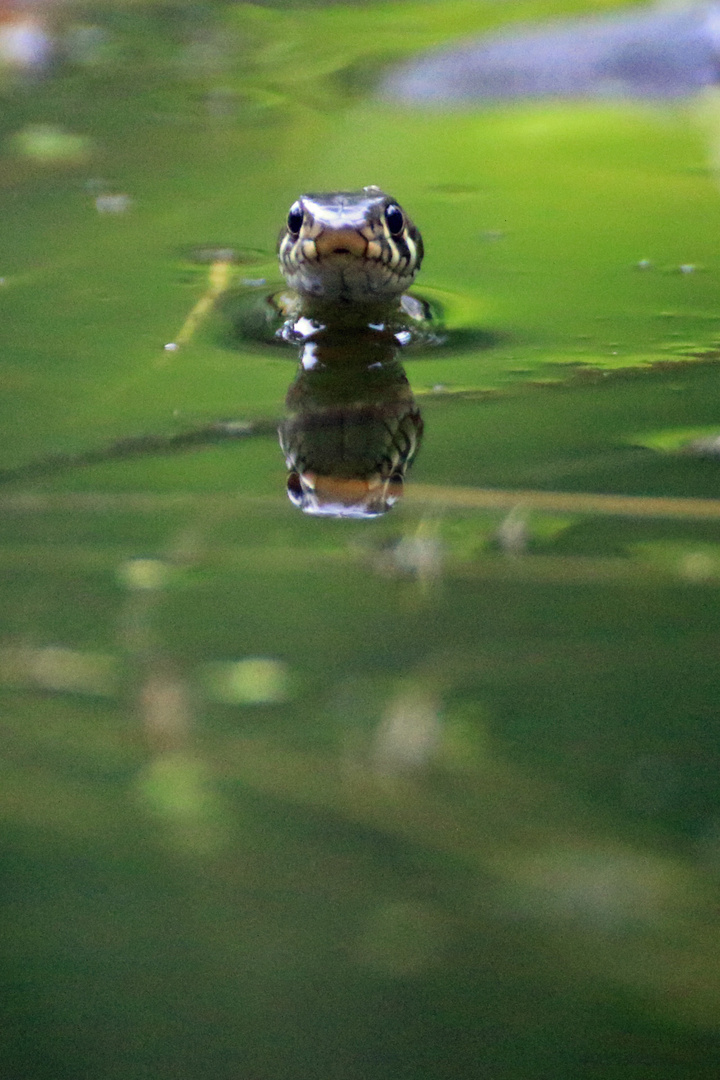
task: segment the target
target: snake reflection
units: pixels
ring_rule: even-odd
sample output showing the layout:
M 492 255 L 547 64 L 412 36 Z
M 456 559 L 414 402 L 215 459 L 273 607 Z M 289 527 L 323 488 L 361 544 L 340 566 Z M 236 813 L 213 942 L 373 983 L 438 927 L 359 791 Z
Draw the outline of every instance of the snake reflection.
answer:
M 391 508 L 402 494 L 405 473 L 419 450 L 424 425 L 398 355 L 400 348 L 414 340 L 426 313 L 421 302 L 405 294 L 424 257 L 421 234 L 399 204 L 376 186 L 359 191 L 303 195 L 292 206 L 278 242 L 280 268 L 294 293 L 281 299 L 286 319 L 279 335 L 300 347 L 300 367 L 286 398 L 287 415 L 278 430 L 289 473 L 287 487 L 290 500 L 307 514 L 340 517 L 376 517 Z
M 397 353 L 408 343 L 439 343 L 425 303 L 405 293 L 421 263 L 423 251 L 421 235 L 398 204 L 376 187 L 359 192 L 304 196 L 293 205 L 279 240 L 280 264 L 293 292 L 265 298 L 275 321 L 285 319 L 278 336 L 300 348 L 301 365 L 286 397 L 287 414 L 278 431 L 289 470 L 288 493 L 293 502 L 309 514 L 348 517 L 374 517 L 387 511 L 401 496 L 405 472 L 418 451 L 424 426 Z M 97 447 L 53 453 L 0 470 L 0 484 L 35 479 L 67 470 L 133 457 L 180 452 L 269 434 L 278 424 L 269 419 L 215 421 L 169 434 L 131 435 Z M 171 349 L 186 345 L 203 318 L 227 290 L 230 263 L 225 255 L 212 263 L 210 287 L 191 312 Z

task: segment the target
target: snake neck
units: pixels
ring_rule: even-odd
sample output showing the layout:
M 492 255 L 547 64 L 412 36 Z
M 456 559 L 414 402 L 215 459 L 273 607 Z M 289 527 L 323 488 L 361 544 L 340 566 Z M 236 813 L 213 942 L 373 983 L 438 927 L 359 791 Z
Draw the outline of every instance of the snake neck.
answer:
M 310 344 L 324 354 L 324 362 L 341 361 L 346 364 L 366 366 L 377 361 L 387 362 L 398 349 L 410 345 L 437 344 L 442 339 L 435 316 L 427 302 L 408 294 L 372 304 L 335 303 L 290 292 L 276 295 L 273 305 L 285 321 L 276 333 L 282 339 L 301 348 Z

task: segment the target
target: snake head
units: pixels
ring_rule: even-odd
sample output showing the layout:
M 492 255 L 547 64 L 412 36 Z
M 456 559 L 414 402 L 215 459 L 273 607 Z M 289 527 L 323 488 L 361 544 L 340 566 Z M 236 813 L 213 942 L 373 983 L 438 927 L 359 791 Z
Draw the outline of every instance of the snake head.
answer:
M 400 296 L 411 284 L 424 256 L 421 234 L 401 206 L 390 196 L 374 185 L 355 192 L 312 193 L 303 195 L 293 203 L 278 242 L 280 268 L 289 285 L 303 297 L 327 303 L 382 304 Z

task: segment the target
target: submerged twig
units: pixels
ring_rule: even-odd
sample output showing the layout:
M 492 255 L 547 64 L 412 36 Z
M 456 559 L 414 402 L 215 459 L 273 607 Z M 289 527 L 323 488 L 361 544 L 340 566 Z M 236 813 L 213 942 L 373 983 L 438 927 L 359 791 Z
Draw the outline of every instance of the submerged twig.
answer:
M 617 495 L 594 493 L 478 488 L 417 484 L 408 489 L 406 498 L 410 501 L 419 501 L 427 505 L 439 505 L 448 509 L 491 510 L 510 511 L 520 503 L 524 508 L 553 513 L 587 514 L 594 516 L 615 516 L 709 520 L 720 520 L 720 500 L 689 497 L 668 497 Z
M 186 344 L 190 341 L 200 323 L 209 314 L 216 302 L 229 286 L 232 263 L 228 259 L 215 261 L 211 264 L 209 273 L 208 288 L 189 313 L 173 343 L 178 346 Z

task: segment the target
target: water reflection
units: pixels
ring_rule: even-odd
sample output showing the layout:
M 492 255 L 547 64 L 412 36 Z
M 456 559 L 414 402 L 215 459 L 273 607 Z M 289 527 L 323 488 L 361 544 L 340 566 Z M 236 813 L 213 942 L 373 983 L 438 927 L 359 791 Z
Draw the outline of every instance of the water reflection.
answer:
M 279 429 L 280 442 L 289 471 L 287 489 L 291 501 L 309 515 L 364 518 L 379 516 L 391 508 L 402 495 L 405 473 L 417 453 L 422 439 L 423 421 L 398 354 L 397 335 L 383 325 L 355 328 L 351 333 L 344 327 L 332 329 L 321 325 L 311 330 L 301 349 L 301 363 L 286 398 L 287 414 Z
M 286 396 L 286 415 L 279 424 L 272 417 L 216 421 L 171 434 L 147 434 L 124 437 L 105 445 L 75 452 L 53 453 L 14 467 L 0 469 L 0 485 L 49 477 L 59 472 L 132 458 L 181 453 L 278 433 L 289 471 L 287 486 L 291 501 L 309 514 L 345 517 L 375 517 L 388 511 L 402 494 L 405 474 L 422 444 L 423 421 L 398 354 L 401 344 L 397 337 L 412 331 L 394 332 L 382 325 L 331 329 L 314 323 L 301 348 L 300 365 Z

